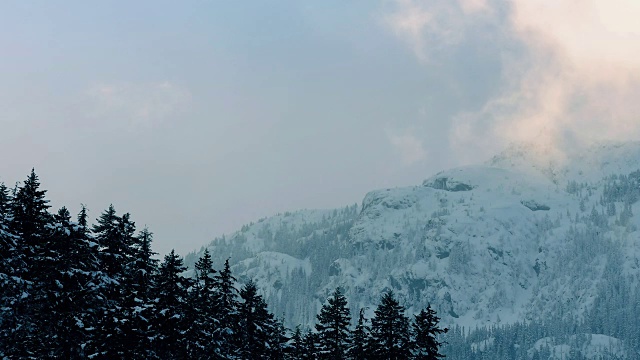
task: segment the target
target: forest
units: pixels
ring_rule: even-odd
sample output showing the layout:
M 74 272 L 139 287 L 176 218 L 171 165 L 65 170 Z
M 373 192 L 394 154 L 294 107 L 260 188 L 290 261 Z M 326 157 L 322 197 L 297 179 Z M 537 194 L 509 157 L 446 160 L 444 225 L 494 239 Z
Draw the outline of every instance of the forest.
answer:
M 212 254 L 205 248 L 188 271 L 182 258 L 173 251 L 161 258 L 152 249 L 153 233 L 147 228 L 138 230 L 129 213 L 119 215 L 111 205 L 91 224 L 85 206 L 73 217 L 65 206 L 53 213 L 34 170 L 25 181 L 12 188 L 0 183 L 0 359 L 13 359 L 403 359 L 548 359 L 559 354 L 566 359 L 629 359 L 638 353 L 640 294 L 635 290 L 634 281 L 621 275 L 621 256 L 596 230 L 609 226 L 603 219 L 605 213 L 584 210 L 587 228 L 571 227 L 567 240 L 581 246 L 571 248 L 573 256 L 587 257 L 606 252 L 608 259 L 593 307 L 581 319 L 570 316 L 569 304 L 556 304 L 557 308 L 539 310 L 553 314 L 509 323 L 470 327 L 440 325 L 440 318 L 430 305 L 416 313 L 407 313 L 408 304 L 390 289 L 381 294 L 376 309 L 352 310 L 341 287 L 337 287 L 326 297 L 312 325 L 307 323 L 287 328 L 284 320 L 287 314 L 274 312 L 263 296 L 264 292 L 251 278 L 236 279 L 232 272 L 228 254 Z M 639 173 L 608 177 L 601 201 L 603 209 L 616 216 L 616 207 L 608 204 L 624 199 L 617 222 L 624 223 L 631 215 L 631 205 L 638 197 Z M 566 191 L 588 195 L 589 189 L 583 184 L 569 183 Z M 307 306 L 309 299 L 287 299 Z M 347 208 L 345 216 L 352 216 L 356 208 Z M 225 257 L 218 269 L 215 261 Z M 542 261 L 539 266 L 542 271 L 547 265 Z
M 356 319 L 352 317 L 341 289 L 337 287 L 323 305 L 313 328 L 286 329 L 281 319 L 272 314 L 253 281 L 238 285 L 227 260 L 222 269 L 215 270 L 208 250 L 197 260 L 192 278 L 184 276 L 186 268 L 181 257 L 173 251 L 160 261 L 151 248 L 153 234 L 146 228 L 138 231 L 129 213 L 118 215 L 113 205 L 101 213 L 95 224 L 91 225 L 84 205 L 74 219 L 65 206 L 53 214 L 34 170 L 25 181 L 11 189 L 0 183 L 0 285 L 3 290 L 0 296 L 0 357 L 10 359 L 327 359 L 442 359 L 440 336 L 448 330 L 439 326 L 439 317 L 430 306 L 410 319 L 392 291 L 384 292 L 371 320 L 365 318 L 363 308 Z

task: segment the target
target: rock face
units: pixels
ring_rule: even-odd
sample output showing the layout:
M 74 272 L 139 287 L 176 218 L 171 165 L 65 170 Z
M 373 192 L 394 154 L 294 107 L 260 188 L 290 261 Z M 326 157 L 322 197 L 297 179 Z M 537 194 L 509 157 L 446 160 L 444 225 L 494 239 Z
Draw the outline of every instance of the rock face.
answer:
M 640 282 L 640 244 L 638 240 L 640 176 L 633 173 L 640 169 L 640 143 L 598 144 L 578 154 L 553 158 L 531 146 L 513 146 L 484 164 L 448 170 L 429 178 L 420 186 L 372 191 L 366 195 L 360 207 L 354 205 L 336 210 L 305 210 L 278 215 L 246 226 L 232 235 L 216 239 L 208 245 L 219 266 L 228 256 L 240 281 L 249 277 L 256 280 L 276 316 L 284 313 L 287 325 L 312 324 L 325 297 L 337 286 L 343 287 L 354 315 L 361 308 L 368 308 L 370 316 L 382 292 L 391 288 L 412 314 L 432 303 L 445 324 L 467 326 L 562 318 L 584 319 L 597 303 L 601 306 L 614 306 L 604 300 L 613 283 L 635 289 Z M 193 264 L 200 253 L 186 256 L 186 264 Z

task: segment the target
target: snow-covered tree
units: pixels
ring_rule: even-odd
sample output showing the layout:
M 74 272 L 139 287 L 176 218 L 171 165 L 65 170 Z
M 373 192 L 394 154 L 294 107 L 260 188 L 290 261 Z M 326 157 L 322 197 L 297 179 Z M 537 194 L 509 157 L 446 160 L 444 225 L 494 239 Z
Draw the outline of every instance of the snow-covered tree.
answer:
M 411 353 L 411 345 L 408 319 L 404 313 L 406 309 L 397 302 L 392 291 L 388 291 L 382 297 L 380 302 L 375 311 L 375 315 L 371 322 L 371 341 L 370 346 L 374 357 L 388 359 L 406 359 L 410 357 Z
M 351 320 L 350 314 L 346 298 L 342 292 L 341 288 L 337 287 L 322 307 L 320 313 L 317 317 L 316 330 L 318 334 L 319 348 L 319 352 L 322 359 L 345 359 L 347 351 L 351 343 L 351 334 L 349 328 Z

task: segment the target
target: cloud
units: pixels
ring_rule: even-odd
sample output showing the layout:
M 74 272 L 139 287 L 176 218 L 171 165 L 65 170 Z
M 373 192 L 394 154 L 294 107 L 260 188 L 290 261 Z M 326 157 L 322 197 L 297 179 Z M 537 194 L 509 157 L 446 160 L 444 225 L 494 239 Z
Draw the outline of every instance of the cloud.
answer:
M 487 0 L 462 0 L 458 2 L 449 0 L 431 0 L 427 1 L 407 0 L 396 0 L 394 11 L 385 18 L 385 22 L 394 32 L 398 37 L 408 44 L 419 59 L 426 62 L 430 57 L 430 51 L 436 46 L 457 44 L 462 38 L 469 19 L 464 15 L 484 13 L 490 9 Z
M 427 154 L 423 146 L 422 142 L 413 135 L 408 133 L 402 134 L 395 134 L 387 131 L 387 136 L 390 143 L 395 149 L 400 156 L 402 163 L 406 166 L 412 165 L 425 159 Z
M 138 84 L 134 83 L 102 84 L 91 87 L 86 94 L 89 103 L 88 108 L 88 118 L 100 121 L 107 120 L 123 124 L 130 130 L 151 127 L 177 115 L 186 108 L 192 98 L 190 92 L 186 89 L 166 81 L 162 82 Z
M 443 7 L 432 6 L 433 1 L 417 1 L 399 0 L 389 17 L 392 30 L 410 44 L 419 59 L 425 60 L 430 48 L 453 44 L 451 34 L 465 35 L 474 31 L 480 20 L 498 24 L 499 38 L 507 38 L 525 46 L 523 54 L 514 57 L 513 51 L 504 47 L 501 91 L 478 111 L 457 114 L 452 120 L 451 145 L 460 157 L 476 160 L 478 156 L 485 156 L 509 142 L 535 141 L 545 146 L 563 148 L 596 140 L 626 140 L 640 137 L 640 53 L 640 3 L 635 0 L 498 0 L 494 1 L 464 0 L 451 1 Z

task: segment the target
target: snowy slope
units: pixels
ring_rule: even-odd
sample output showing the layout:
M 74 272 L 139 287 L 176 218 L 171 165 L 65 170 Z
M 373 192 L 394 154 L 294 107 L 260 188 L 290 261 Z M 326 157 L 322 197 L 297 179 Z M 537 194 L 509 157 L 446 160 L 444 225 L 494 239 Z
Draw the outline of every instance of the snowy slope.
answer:
M 392 288 L 411 314 L 432 303 L 446 324 L 472 326 L 540 319 L 565 318 L 584 319 L 611 283 L 623 279 L 635 286 L 640 283 L 640 244 L 638 240 L 639 203 L 609 196 L 620 174 L 626 176 L 640 169 L 640 143 L 599 143 L 582 152 L 563 154 L 529 145 L 513 145 L 484 164 L 447 170 L 428 178 L 419 186 L 371 191 L 365 196 L 361 207 L 322 211 L 300 211 L 276 216 L 248 226 L 230 236 L 217 239 L 208 245 L 219 264 L 229 256 L 239 279 L 255 278 L 276 315 L 284 313 L 288 326 L 313 323 L 315 314 L 327 294 L 337 286 L 345 288 L 353 314 L 365 306 L 371 314 L 383 291 Z M 186 262 L 191 265 L 199 254 L 189 254 Z
M 537 341 L 529 351 L 530 358 L 535 350 L 546 353 L 545 359 L 554 360 L 569 360 L 574 359 L 579 356 L 589 359 L 623 359 L 627 358 L 622 342 L 618 339 L 599 334 L 579 334 L 564 339 L 560 339 L 553 337 L 546 337 Z
M 329 276 L 330 265 L 343 251 L 347 240 L 348 232 L 357 216 L 357 204 L 342 209 L 328 210 L 302 210 L 281 214 L 246 225 L 240 230 L 230 235 L 217 238 L 207 246 L 211 253 L 216 268 L 220 268 L 228 257 L 235 275 L 241 283 L 250 278 L 254 280 L 270 305 L 273 313 L 279 316 L 284 313 L 288 316 L 288 322 L 311 323 L 315 318 L 315 314 L 324 299 L 323 295 L 317 294 L 317 290 Z M 204 247 L 197 253 L 191 253 L 185 257 L 185 264 L 191 268 L 204 249 Z

